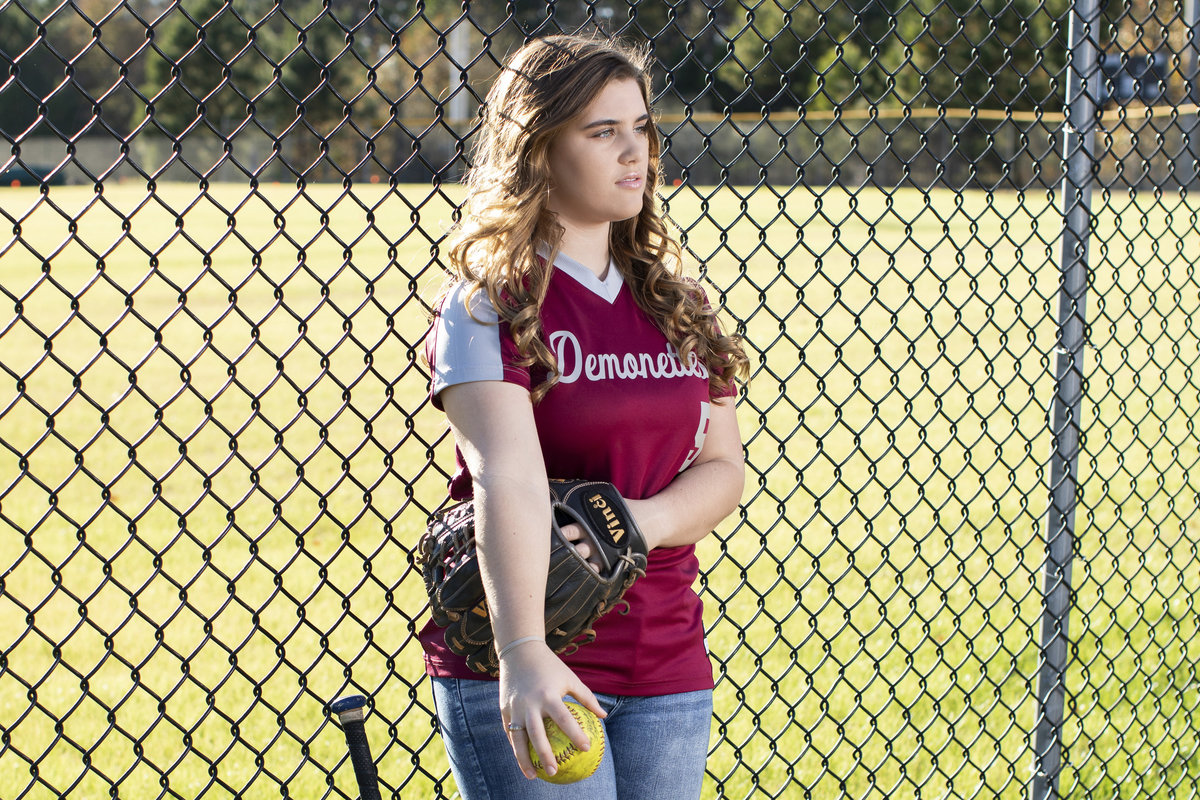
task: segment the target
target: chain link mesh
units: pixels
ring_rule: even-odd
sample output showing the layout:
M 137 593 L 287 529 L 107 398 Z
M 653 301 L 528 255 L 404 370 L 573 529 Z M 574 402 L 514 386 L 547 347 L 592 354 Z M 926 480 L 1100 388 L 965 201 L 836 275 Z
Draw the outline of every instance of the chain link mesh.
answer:
M 429 403 L 421 345 L 430 300 L 444 277 L 442 235 L 453 220 L 478 105 L 503 56 L 528 36 L 599 29 L 653 46 L 666 183 L 663 202 L 690 259 L 747 343 L 755 373 L 738 406 L 751 478 L 739 513 L 700 546 L 708 638 L 718 682 L 705 797 L 1025 797 L 1032 759 L 1054 382 L 1068 0 L 705 1 L 537 3 L 22 0 L 0 4 L 0 131 L 5 139 L 0 267 L 0 776 L 6 797 L 351 797 L 358 791 L 327 701 L 353 691 L 372 698 L 367 728 L 384 791 L 394 797 L 453 797 L 416 636 L 426 609 L 411 549 L 447 484 L 448 433 Z M 1132 0 L 1103 8 L 1103 71 L 1083 77 L 1098 100 L 1083 417 L 1061 796 L 1197 798 L 1200 774 L 1198 413 L 1196 142 L 1195 4 Z

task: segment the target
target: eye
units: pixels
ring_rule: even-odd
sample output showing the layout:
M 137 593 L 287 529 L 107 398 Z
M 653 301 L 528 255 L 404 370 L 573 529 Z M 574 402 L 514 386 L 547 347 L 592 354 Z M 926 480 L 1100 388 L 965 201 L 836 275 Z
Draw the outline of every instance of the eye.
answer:
M 593 134 L 593 138 L 608 138 L 614 135 L 614 130 L 611 128 L 606 128 L 597 131 Z

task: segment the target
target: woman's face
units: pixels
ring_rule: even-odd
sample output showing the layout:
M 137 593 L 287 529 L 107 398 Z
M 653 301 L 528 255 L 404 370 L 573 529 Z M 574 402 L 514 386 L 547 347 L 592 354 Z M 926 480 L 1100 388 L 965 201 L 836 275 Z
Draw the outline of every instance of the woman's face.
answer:
M 552 142 L 549 151 L 549 163 L 552 179 L 548 208 L 558 214 L 560 224 L 569 228 L 593 227 L 634 217 L 642 210 L 648 170 L 649 154 L 648 126 L 652 123 L 638 83 L 632 79 L 616 79 L 608 83 L 595 98 Z

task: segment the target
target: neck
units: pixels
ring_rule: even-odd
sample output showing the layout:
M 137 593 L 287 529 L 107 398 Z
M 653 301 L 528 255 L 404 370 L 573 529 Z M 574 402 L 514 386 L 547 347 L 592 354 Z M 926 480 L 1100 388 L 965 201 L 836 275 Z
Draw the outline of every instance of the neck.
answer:
M 564 224 L 564 233 L 559 247 L 559 251 L 586 266 L 603 280 L 607 273 L 610 258 L 609 243 L 610 223 L 605 223 L 601 225 L 580 227 Z

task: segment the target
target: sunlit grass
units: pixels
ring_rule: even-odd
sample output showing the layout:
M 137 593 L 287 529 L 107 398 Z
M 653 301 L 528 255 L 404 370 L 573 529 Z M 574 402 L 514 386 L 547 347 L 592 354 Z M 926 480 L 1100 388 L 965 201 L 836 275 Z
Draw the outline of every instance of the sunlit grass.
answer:
M 457 200 L 426 187 L 212 187 L 169 185 L 154 193 L 127 186 L 4 191 L 0 201 L 14 231 L 0 246 L 0 414 L 0 619 L 1 782 L 10 796 L 322 796 L 345 749 L 322 704 L 350 690 L 372 694 L 377 711 L 367 725 L 383 782 L 404 797 L 434 796 L 447 771 L 414 631 L 423 623 L 424 589 L 408 553 L 445 489 L 444 419 L 429 407 L 420 346 L 427 304 L 442 279 L 437 241 Z M 1030 772 L 1055 355 L 1058 213 L 1047 194 L 794 190 L 788 194 L 685 187 L 668 196 L 668 214 L 684 231 L 690 265 L 744 333 L 756 375 L 738 410 L 750 464 L 743 510 L 700 546 L 710 647 L 719 680 L 708 796 L 1021 796 Z M 1139 797 L 1200 774 L 1196 750 L 1196 541 L 1197 283 L 1188 258 L 1200 239 L 1181 200 L 1104 197 L 1094 236 L 1081 497 L 1065 790 Z M 1145 775 L 1137 793 L 1107 757 L 1117 751 Z M 336 769 L 338 791 L 354 795 L 352 774 Z

